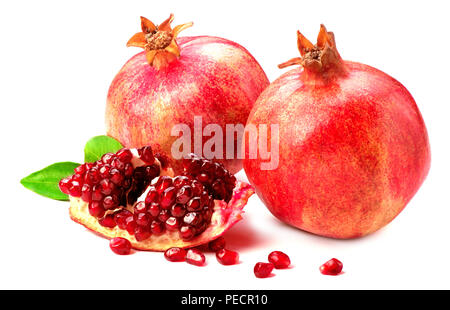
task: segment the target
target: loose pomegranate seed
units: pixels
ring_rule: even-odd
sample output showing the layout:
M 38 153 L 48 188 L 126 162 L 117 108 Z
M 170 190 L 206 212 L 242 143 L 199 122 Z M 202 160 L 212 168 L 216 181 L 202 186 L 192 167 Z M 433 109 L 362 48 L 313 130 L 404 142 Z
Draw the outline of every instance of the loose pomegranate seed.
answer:
M 209 249 L 215 252 L 216 252 L 225 248 L 226 244 L 225 239 L 222 237 L 220 237 L 210 242 L 209 243 L 208 245 Z
M 290 260 L 289 256 L 284 253 L 280 251 L 274 251 L 270 253 L 268 257 L 269 262 L 273 264 L 276 269 L 284 269 L 289 267 L 291 263 Z
M 113 252 L 120 255 L 126 255 L 130 254 L 131 250 L 131 245 L 130 241 L 124 238 L 118 237 L 117 237 L 110 240 L 110 247 Z
M 256 277 L 261 278 L 265 278 L 269 277 L 271 273 L 274 268 L 274 266 L 272 263 L 268 263 L 258 262 L 254 267 L 254 273 Z
M 114 215 L 110 214 L 108 215 L 107 215 L 103 218 L 99 220 L 99 224 L 105 227 L 112 228 L 114 228 L 116 225 L 114 218 Z
M 202 266 L 205 264 L 206 260 L 204 255 L 200 250 L 196 249 L 189 249 L 187 252 L 186 257 L 186 261 L 190 264 L 192 264 L 198 266 Z
M 342 262 L 341 262 L 335 258 L 333 258 L 331 259 L 319 267 L 321 273 L 325 275 L 336 275 L 340 274 L 343 268 L 343 266 Z
M 239 261 L 239 255 L 237 252 L 225 249 L 222 249 L 217 252 L 216 253 L 216 257 L 219 262 L 220 263 L 224 265 L 233 265 L 238 263 Z
M 165 251 L 164 255 L 166 259 L 172 262 L 180 262 L 185 261 L 186 257 L 186 252 L 184 249 L 176 247 L 174 247 Z

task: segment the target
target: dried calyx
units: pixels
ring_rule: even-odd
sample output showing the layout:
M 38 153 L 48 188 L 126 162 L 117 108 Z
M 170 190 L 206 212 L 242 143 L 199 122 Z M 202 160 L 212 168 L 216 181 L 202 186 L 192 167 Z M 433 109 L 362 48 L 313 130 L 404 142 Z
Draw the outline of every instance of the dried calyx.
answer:
M 157 69 L 164 68 L 171 62 L 180 56 L 180 51 L 176 39 L 179 33 L 183 30 L 192 26 L 192 22 L 179 25 L 172 29 L 171 24 L 174 18 L 172 13 L 169 18 L 159 25 L 156 25 L 145 17 L 141 17 L 141 26 L 142 32 L 137 33 L 128 41 L 127 46 L 133 46 L 143 48 L 145 51 L 147 60 L 149 64 Z
M 323 76 L 327 76 L 331 73 L 336 74 L 344 74 L 345 70 L 342 59 L 337 50 L 334 35 L 332 32 L 328 32 L 324 25 L 322 23 L 318 36 L 316 46 L 312 43 L 297 30 L 297 44 L 301 57 L 297 57 L 289 60 L 277 66 L 283 68 L 294 65 L 301 65 L 306 70 L 312 73 L 319 74 Z

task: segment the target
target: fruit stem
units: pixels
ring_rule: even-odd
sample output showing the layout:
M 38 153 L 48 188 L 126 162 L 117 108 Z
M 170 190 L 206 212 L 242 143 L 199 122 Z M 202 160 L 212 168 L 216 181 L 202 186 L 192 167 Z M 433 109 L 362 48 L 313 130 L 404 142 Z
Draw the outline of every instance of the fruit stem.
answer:
M 141 16 L 141 26 L 142 32 L 137 33 L 127 42 L 127 46 L 133 46 L 143 48 L 145 51 L 147 60 L 149 64 L 159 70 L 165 67 L 180 56 L 180 51 L 176 39 L 179 33 L 185 29 L 190 27 L 194 24 L 192 22 L 179 25 L 172 29 L 171 24 L 174 18 L 174 14 L 170 14 L 169 18 L 158 26 L 146 18 Z
M 343 60 L 337 50 L 334 35 L 332 32 L 328 32 L 322 23 L 317 39 L 317 45 L 312 44 L 309 40 L 298 31 L 297 32 L 297 44 L 301 57 L 293 58 L 277 66 L 281 69 L 293 65 L 300 65 L 307 71 L 316 75 L 326 78 L 337 75 L 345 75 L 346 71 Z

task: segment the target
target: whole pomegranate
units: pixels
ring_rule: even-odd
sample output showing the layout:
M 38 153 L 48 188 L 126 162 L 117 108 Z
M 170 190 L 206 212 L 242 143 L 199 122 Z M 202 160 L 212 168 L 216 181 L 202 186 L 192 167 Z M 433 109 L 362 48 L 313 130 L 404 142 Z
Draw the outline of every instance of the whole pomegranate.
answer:
M 213 156 L 203 153 L 209 160 L 213 157 L 224 165 L 232 174 L 242 169 L 242 159 L 237 157 L 237 142 L 243 137 L 233 131 L 227 146 L 226 133 L 226 124 L 245 126 L 251 108 L 262 91 L 268 86 L 269 82 L 266 75 L 258 63 L 246 49 L 234 42 L 218 37 L 203 36 L 178 38 L 179 32 L 193 24 L 184 24 L 171 28 L 172 14 L 168 19 L 158 26 L 141 16 L 142 32 L 135 34 L 126 45 L 144 48 L 145 51 L 134 56 L 125 64 L 113 80 L 108 93 L 106 111 L 106 124 L 107 134 L 117 139 L 126 147 L 140 147 L 151 144 L 155 152 L 170 155 L 175 141 L 182 136 L 179 131 L 172 132 L 175 125 L 181 124 L 190 131 L 189 145 L 180 146 L 181 153 L 185 154 L 193 152 L 201 156 L 204 144 L 212 138 L 220 145 L 209 145 L 208 150 L 212 148 Z M 222 132 L 218 133 L 213 129 L 205 129 L 205 136 L 213 136 L 202 138 L 203 131 L 208 124 L 218 125 Z M 170 156 L 169 161 L 176 172 L 181 171 L 181 165 Z M 194 129 L 194 117 L 198 126 Z
M 260 169 L 264 160 L 259 154 L 252 159 L 247 146 L 245 150 L 244 168 L 250 182 L 256 189 L 257 194 L 276 217 L 285 223 L 315 234 L 336 238 L 352 238 L 367 235 L 386 225 L 399 214 L 417 191 L 427 175 L 430 165 L 430 148 L 425 124 L 413 98 L 404 86 L 388 75 L 367 65 L 343 60 L 337 50 L 333 34 L 322 25 L 315 46 L 298 31 L 298 47 L 302 57 L 293 59 L 279 66 L 280 68 L 298 64 L 302 66 L 285 73 L 276 80 L 261 94 L 249 116 L 248 125 L 279 124 L 279 150 L 271 150 L 272 156 L 279 156 L 279 164 L 275 169 L 269 170 Z

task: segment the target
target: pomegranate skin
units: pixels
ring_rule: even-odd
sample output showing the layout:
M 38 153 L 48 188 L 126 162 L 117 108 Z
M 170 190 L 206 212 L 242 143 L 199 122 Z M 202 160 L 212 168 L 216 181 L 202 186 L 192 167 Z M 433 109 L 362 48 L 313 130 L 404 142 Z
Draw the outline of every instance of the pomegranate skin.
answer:
M 244 161 L 244 168 L 250 182 L 255 188 L 258 195 L 273 215 L 283 222 L 306 231 L 323 236 L 343 239 L 360 237 L 372 233 L 389 223 L 401 212 L 417 191 L 425 179 L 430 167 L 430 149 L 426 127 L 414 100 L 405 87 L 388 75 L 367 65 L 343 60 L 341 64 L 347 73 L 334 76 L 332 71 L 326 80 L 323 75 L 317 74 L 300 67 L 288 71 L 272 83 L 259 97 L 249 117 L 248 124 L 279 124 L 279 166 L 273 170 L 261 170 L 260 164 L 267 161 L 260 158 L 250 159 L 248 149 Z
M 164 68 L 157 69 L 149 65 L 144 52 L 137 54 L 125 64 L 113 80 L 108 93 L 106 109 L 106 126 L 107 134 L 117 139 L 126 147 L 137 147 L 151 144 L 156 153 L 171 155 L 172 144 L 178 137 L 171 136 L 172 127 L 177 124 L 187 124 L 191 130 L 191 149 L 185 153 L 194 152 L 194 116 L 201 116 L 203 129 L 207 124 L 218 124 L 223 129 L 223 158 L 225 158 L 226 124 L 245 124 L 250 111 L 259 95 L 269 84 L 267 77 L 259 64 L 246 49 L 234 42 L 219 37 L 199 36 L 197 37 L 179 37 L 177 41 L 180 52 L 180 57 L 171 62 Z M 219 159 L 232 174 L 242 169 L 242 160 L 236 156 L 232 159 Z M 176 173 L 181 170 L 180 163 L 170 158 L 170 164 Z M 211 137 L 203 137 L 203 143 Z M 234 148 L 237 149 L 235 136 Z

